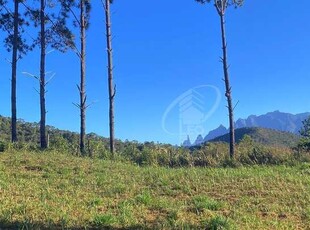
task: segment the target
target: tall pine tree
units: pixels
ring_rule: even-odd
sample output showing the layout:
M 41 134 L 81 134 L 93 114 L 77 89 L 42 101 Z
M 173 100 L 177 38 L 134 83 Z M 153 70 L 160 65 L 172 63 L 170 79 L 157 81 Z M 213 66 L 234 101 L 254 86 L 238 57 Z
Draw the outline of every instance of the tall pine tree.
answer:
M 228 71 L 229 65 L 228 67 L 227 48 L 226 34 L 225 25 L 225 17 L 226 9 L 230 6 L 238 7 L 242 5 L 243 4 L 243 0 L 195 0 L 198 2 L 203 4 L 213 2 L 217 12 L 220 18 L 221 31 L 222 49 L 223 55 L 221 59 L 223 66 L 224 79 L 226 92 L 225 91 L 225 95 L 227 99 L 228 106 L 227 106 L 229 114 L 230 137 L 230 157 L 233 158 L 235 154 L 235 141 L 234 118 L 234 108 L 232 98 L 232 89 L 230 83 L 229 73 Z
M 115 146 L 114 141 L 115 137 L 114 128 L 114 100 L 116 92 L 116 87 L 113 82 L 113 57 L 112 40 L 111 19 L 111 13 L 110 6 L 113 1 L 111 0 L 105 0 L 105 5 L 104 3 L 105 8 L 106 26 L 106 38 L 107 46 L 108 68 L 108 80 L 109 102 L 109 121 L 110 143 L 110 151 L 113 155 L 115 151 Z
M 78 57 L 80 61 L 80 83 L 77 87 L 79 92 L 80 98 L 80 103 L 75 105 L 79 108 L 80 112 L 80 152 L 82 155 L 86 155 L 85 145 L 86 129 L 86 112 L 87 108 L 86 81 L 86 31 L 89 26 L 89 22 L 91 7 L 90 0 L 80 0 L 77 2 L 73 0 L 61 0 L 62 4 L 67 11 L 71 13 L 73 19 L 73 23 L 74 27 L 78 28 L 80 48 L 77 48 L 77 44 L 72 44 L 71 47 Z
M 1 0 L 0 4 L 2 11 L 0 17 L 0 27 L 7 35 L 4 40 L 4 44 L 8 51 L 12 52 L 11 67 L 11 141 L 15 143 L 18 139 L 17 134 L 17 70 L 18 60 L 30 50 L 33 48 L 27 44 L 26 40 L 23 35 L 25 31 L 24 28 L 30 25 L 20 13 L 20 4 L 22 0 L 13 0 L 13 6 L 6 1 Z M 10 9 L 13 8 L 13 11 Z
M 40 107 L 40 145 L 41 149 L 45 149 L 48 147 L 46 127 L 46 84 L 47 86 L 46 77 L 46 50 L 48 46 L 50 46 L 64 53 L 68 48 L 73 38 L 73 36 L 68 28 L 66 24 L 67 14 L 66 10 L 62 6 L 60 2 L 51 0 L 50 1 L 42 0 L 36 0 L 38 6 L 34 9 L 28 8 L 30 17 L 34 23 L 34 26 L 39 28 L 37 43 L 40 48 L 40 75 L 39 79 Z

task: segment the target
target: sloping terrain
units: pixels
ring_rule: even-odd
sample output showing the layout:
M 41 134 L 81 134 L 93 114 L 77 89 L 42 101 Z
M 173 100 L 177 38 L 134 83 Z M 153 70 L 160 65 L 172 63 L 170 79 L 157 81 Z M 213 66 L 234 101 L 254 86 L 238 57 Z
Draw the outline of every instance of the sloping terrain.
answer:
M 269 167 L 216 168 L 187 168 L 173 169 L 158 167 L 140 167 L 130 164 L 113 161 L 104 161 L 99 159 L 79 158 L 64 154 L 49 152 L 44 153 L 14 152 L 0 153 L 0 229 L 307 229 L 310 225 L 310 164 L 303 164 L 295 167 L 279 166 Z
M 255 141 L 262 144 L 271 146 L 290 147 L 296 145 L 300 137 L 292 133 L 270 129 L 253 127 L 251 128 L 244 128 L 236 129 L 235 132 L 236 143 L 240 142 L 245 135 L 249 136 Z M 225 135 L 220 136 L 209 141 L 212 142 L 216 142 L 220 141 L 225 142 L 229 142 L 230 138 L 229 139 L 229 134 L 225 134 Z

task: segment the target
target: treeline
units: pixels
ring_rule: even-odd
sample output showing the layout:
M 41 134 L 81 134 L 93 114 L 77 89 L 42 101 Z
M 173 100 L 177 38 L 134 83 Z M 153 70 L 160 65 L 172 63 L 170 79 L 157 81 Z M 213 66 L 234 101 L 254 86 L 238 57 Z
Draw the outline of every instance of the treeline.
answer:
M 99 158 L 107 160 L 112 160 L 127 161 L 142 166 L 188 167 L 233 167 L 251 165 L 264 165 L 293 164 L 301 162 L 310 162 L 310 118 L 304 122 L 304 126 L 301 131 L 302 137 L 298 144 L 292 147 L 268 146 L 257 142 L 248 135 L 243 136 L 240 142 L 236 143 L 236 153 L 233 160 L 226 154 L 229 149 L 229 144 L 223 142 L 205 143 L 205 145 L 188 148 L 179 147 L 167 144 L 163 144 L 151 142 L 140 143 L 135 141 L 125 141 L 115 140 L 115 146 L 118 151 L 118 155 L 112 156 L 109 151 L 109 139 L 101 137 L 93 133 L 86 134 L 85 152 L 93 158 Z M 29 151 L 35 152 L 41 150 L 37 147 L 40 140 L 39 131 L 39 123 L 30 123 L 22 120 L 18 120 L 17 125 L 19 132 L 20 140 L 14 143 L 10 143 L 10 118 L 0 117 L 0 152 Z M 79 134 L 68 131 L 60 130 L 51 126 L 47 126 L 49 141 L 50 145 L 47 151 L 54 151 L 60 154 L 68 154 L 79 155 Z
M 0 27 L 3 38 L 4 47 L 12 54 L 11 61 L 11 142 L 14 143 L 23 138 L 20 134 L 17 123 L 17 107 L 16 98 L 17 72 L 18 62 L 31 51 L 35 49 L 39 50 L 38 58 L 40 61 L 39 72 L 39 76 L 31 73 L 27 73 L 38 81 L 39 87 L 40 103 L 39 144 L 42 150 L 49 147 L 46 122 L 46 95 L 48 81 L 46 77 L 46 62 L 47 48 L 50 47 L 61 52 L 74 51 L 81 64 L 76 68 L 80 68 L 80 82 L 77 86 L 80 98 L 80 102 L 76 105 L 80 110 L 80 121 L 79 150 L 81 155 L 87 155 L 86 148 L 86 112 L 88 105 L 87 99 L 86 84 L 86 34 L 89 27 L 89 22 L 91 14 L 91 0 L 28 0 L 0 0 Z M 107 73 L 109 102 L 110 136 L 110 152 L 114 154 L 114 107 L 115 87 L 113 81 L 113 66 L 112 43 L 110 8 L 111 0 L 102 0 L 105 16 L 105 21 L 106 37 L 101 40 L 107 43 L 108 68 Z

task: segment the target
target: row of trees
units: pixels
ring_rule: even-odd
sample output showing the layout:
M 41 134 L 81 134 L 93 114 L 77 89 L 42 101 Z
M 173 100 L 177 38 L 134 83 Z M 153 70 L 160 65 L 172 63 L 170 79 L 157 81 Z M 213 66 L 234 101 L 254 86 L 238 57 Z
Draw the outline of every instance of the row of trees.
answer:
M 12 70 L 11 83 L 11 142 L 18 142 L 17 129 L 16 83 L 17 81 L 17 69 L 18 61 L 30 51 L 39 46 L 40 52 L 40 72 L 39 76 L 30 74 L 39 81 L 40 107 L 40 147 L 44 149 L 48 148 L 46 126 L 46 104 L 45 97 L 47 84 L 45 66 L 46 68 L 46 49 L 49 46 L 61 52 L 65 52 L 72 49 L 80 60 L 80 82 L 77 86 L 80 97 L 80 103 L 75 105 L 80 109 L 80 154 L 86 155 L 85 146 L 87 98 L 85 86 L 86 78 L 86 32 L 89 26 L 89 22 L 91 9 L 91 0 L 37 0 L 33 1 L 21 0 L 7 1 L 9 0 L 0 0 L 0 28 L 5 35 L 4 44 L 8 52 L 12 52 L 11 66 Z M 106 17 L 106 33 L 108 61 L 109 102 L 110 106 L 109 110 L 110 124 L 110 151 L 114 154 L 114 107 L 115 87 L 113 83 L 113 66 L 110 6 L 112 0 L 102 0 Z M 36 37 L 30 36 L 26 36 L 30 30 L 36 29 L 37 33 Z
M 42 150 L 47 148 L 45 95 L 47 82 L 45 69 L 46 51 L 48 45 L 62 52 L 66 51 L 69 49 L 75 52 L 80 61 L 80 84 L 77 85 L 80 97 L 80 103 L 75 105 L 80 109 L 80 150 L 81 154 L 85 154 L 86 112 L 87 106 L 87 98 L 85 86 L 86 76 L 85 72 L 86 64 L 86 32 L 89 26 L 89 21 L 91 8 L 91 4 L 90 0 L 35 0 L 35 5 L 30 7 L 27 0 L 14 0 L 14 6 L 12 11 L 12 4 L 5 0 L 0 0 L 1 15 L 0 20 L 1 29 L 8 34 L 3 43 L 12 53 L 12 83 L 11 88 L 12 122 L 12 143 L 17 141 L 16 121 L 17 119 L 16 96 L 16 72 L 18 60 L 29 51 L 38 46 L 40 47 L 40 76 L 32 75 L 39 81 L 40 89 L 40 141 Z M 230 6 L 238 7 L 243 4 L 243 0 L 194 0 L 202 4 L 213 2 L 220 19 L 223 55 L 221 59 L 223 66 L 224 79 L 226 92 L 225 95 L 227 99 L 229 116 L 230 132 L 230 157 L 233 158 L 235 153 L 234 147 L 235 145 L 234 122 L 234 109 L 228 69 L 227 48 L 225 29 L 225 17 L 226 9 Z M 111 25 L 110 6 L 113 0 L 101 0 L 104 6 L 106 19 L 106 35 L 107 49 L 108 71 L 109 111 L 110 143 L 110 151 L 114 154 L 114 100 L 116 88 L 113 82 L 113 65 Z M 38 29 L 38 36 L 29 44 L 25 38 L 25 31 L 27 26 L 31 26 Z M 74 27 L 79 29 L 79 42 L 75 40 L 75 35 L 68 22 L 73 22 Z M 23 6 L 23 14 L 20 13 L 20 5 Z M 79 43 L 80 47 L 76 46 Z

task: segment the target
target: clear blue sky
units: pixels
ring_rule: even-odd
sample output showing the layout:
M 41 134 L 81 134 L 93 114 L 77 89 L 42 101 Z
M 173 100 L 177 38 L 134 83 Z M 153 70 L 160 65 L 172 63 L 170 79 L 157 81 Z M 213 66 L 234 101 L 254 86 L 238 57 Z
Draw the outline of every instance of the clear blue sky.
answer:
M 222 124 L 227 126 L 228 122 L 222 75 L 222 68 L 219 58 L 221 51 L 219 18 L 211 4 L 202 6 L 194 1 L 168 1 L 164 0 L 141 2 L 116 0 L 112 7 L 112 15 L 114 39 L 115 79 L 117 87 L 115 119 L 116 137 L 123 140 L 156 141 L 167 143 L 178 144 L 183 137 L 180 133 L 180 117 L 184 111 L 179 104 L 187 98 L 193 101 L 185 92 L 193 94 L 189 90 L 202 85 L 210 85 L 199 89 L 203 107 L 199 110 L 206 115 L 218 98 L 219 104 L 210 115 L 203 120 L 202 129 L 203 135 Z M 251 114 L 257 115 L 276 110 L 294 113 L 310 111 L 310 57 L 310 30 L 309 17 L 310 1 L 302 0 L 297 2 L 276 0 L 265 2 L 253 0 L 245 2 L 243 7 L 238 9 L 231 8 L 227 10 L 227 34 L 231 81 L 234 102 L 240 101 L 235 111 L 235 118 L 244 118 Z M 88 101 L 94 103 L 87 112 L 87 132 L 94 132 L 108 137 L 108 102 L 104 16 L 100 0 L 92 0 L 93 6 L 87 46 L 87 87 Z M 58 128 L 79 131 L 79 110 L 71 103 L 80 100 L 75 84 L 79 83 L 79 62 L 73 52 L 62 54 L 56 51 L 47 55 L 47 70 L 57 73 L 48 86 L 47 101 L 47 123 Z M 22 74 L 23 71 L 39 74 L 39 54 L 37 49 L 19 62 L 18 77 L 18 117 L 28 121 L 39 121 L 39 96 L 34 89 L 38 87 L 38 82 Z M 10 116 L 10 66 L 5 59 L 11 56 L 1 48 L 0 63 L 0 115 Z M 198 119 L 194 113 L 185 119 Z M 216 97 L 216 87 L 223 97 Z M 164 124 L 166 132 L 161 125 L 165 114 Z

